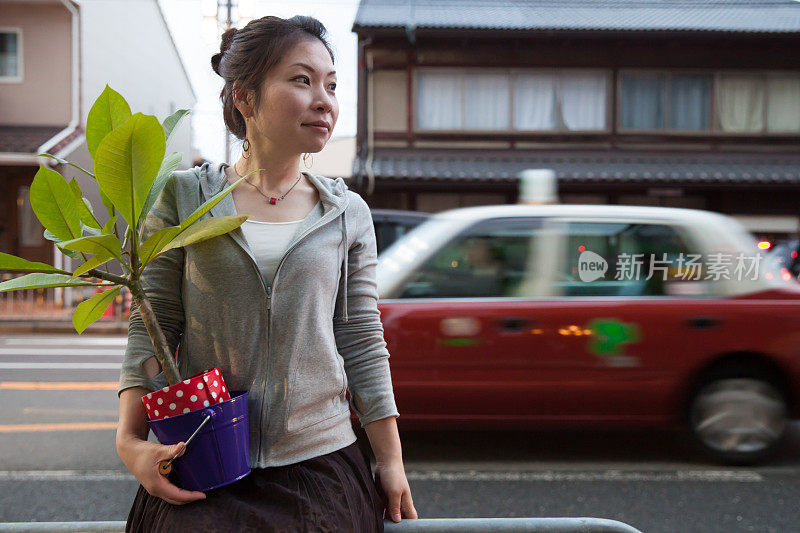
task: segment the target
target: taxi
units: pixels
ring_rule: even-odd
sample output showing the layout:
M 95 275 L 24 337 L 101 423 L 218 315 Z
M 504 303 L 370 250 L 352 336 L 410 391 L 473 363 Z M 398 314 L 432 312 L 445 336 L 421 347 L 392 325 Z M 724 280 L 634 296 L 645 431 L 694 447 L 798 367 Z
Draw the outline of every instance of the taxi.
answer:
M 730 464 L 751 464 L 768 459 L 786 440 L 788 422 L 800 414 L 800 285 L 763 272 L 763 255 L 754 238 L 734 219 L 714 212 L 689 209 L 607 205 L 499 205 L 455 209 L 435 214 L 387 248 L 378 258 L 377 276 L 379 304 L 402 427 L 656 427 L 687 428 L 693 444 L 715 460 Z

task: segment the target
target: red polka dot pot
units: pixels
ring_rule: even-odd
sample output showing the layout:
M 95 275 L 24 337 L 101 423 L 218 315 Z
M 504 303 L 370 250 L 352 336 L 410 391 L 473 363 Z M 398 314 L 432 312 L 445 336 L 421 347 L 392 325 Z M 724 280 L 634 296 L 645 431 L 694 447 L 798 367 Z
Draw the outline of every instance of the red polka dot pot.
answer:
M 231 396 L 218 368 L 214 367 L 175 384 L 147 394 L 142 397 L 148 420 L 153 421 L 160 420 L 198 410 L 229 400 Z

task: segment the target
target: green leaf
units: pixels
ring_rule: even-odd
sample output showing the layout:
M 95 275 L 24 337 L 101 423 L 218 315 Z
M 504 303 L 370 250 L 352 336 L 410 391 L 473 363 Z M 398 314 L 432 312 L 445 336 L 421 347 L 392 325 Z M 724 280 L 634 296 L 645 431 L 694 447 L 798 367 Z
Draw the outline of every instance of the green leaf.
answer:
M 179 226 L 171 226 L 160 230 L 150 236 L 140 249 L 140 260 L 143 267 L 160 255 L 171 249 L 210 239 L 220 235 L 225 234 L 238 227 L 247 219 L 249 215 L 233 215 L 221 217 L 210 217 L 197 222 L 186 228 Z
M 122 286 L 117 286 L 94 295 L 77 306 L 73 315 L 73 324 L 76 330 L 80 335 L 88 326 L 98 320 L 120 292 Z
M 37 154 L 38 157 L 47 157 L 51 158 L 55 160 L 59 163 L 63 165 L 69 165 L 83 172 L 92 178 L 95 179 L 94 175 L 81 167 L 72 163 L 68 161 L 53 155 L 45 153 Z
M 146 217 L 173 171 L 178 167 L 182 158 L 182 154 L 178 152 L 174 152 L 166 157 L 162 163 L 157 176 L 151 188 L 145 203 L 140 214 L 140 220 Z
M 94 216 L 92 206 L 88 199 L 82 197 L 82 192 L 76 180 L 73 178 L 69 183 L 69 187 L 76 199 L 76 205 L 81 222 L 87 226 L 99 229 L 101 226 Z
M 163 121 L 162 125 L 165 131 L 166 142 L 168 143 L 170 139 L 172 134 L 175 130 L 177 126 L 182 120 L 186 116 L 191 112 L 187 109 L 180 109 L 169 116 Z
M 101 230 L 103 234 L 110 234 L 112 233 L 116 223 L 117 217 L 118 216 L 114 215 L 108 220 Z
M 86 138 L 88 150 L 92 158 L 96 160 L 96 151 L 102 141 L 110 132 L 119 127 L 131 118 L 131 110 L 126 100 L 117 92 L 106 85 L 103 91 L 93 104 L 88 114 L 86 122 Z
M 114 217 L 116 214 L 116 210 L 112 201 L 104 194 L 102 190 L 100 190 L 99 193 L 102 202 L 106 208 L 109 217 Z
M 0 270 L 13 270 L 26 271 L 45 272 L 68 273 L 68 272 L 49 265 L 45 263 L 29 261 L 19 257 L 0 252 Z
M 82 235 L 84 235 L 97 236 L 102 234 L 102 230 L 98 228 L 94 228 L 86 225 L 82 222 L 81 223 Z
M 202 204 L 180 224 L 181 227 L 186 228 L 202 217 L 206 213 L 210 211 L 217 204 L 251 174 L 262 169 L 257 169 L 239 179 L 227 188 L 221 191 Z
M 0 292 L 19 290 L 43 288 L 64 287 L 84 286 L 103 285 L 115 285 L 112 283 L 97 283 L 86 281 L 70 281 L 71 274 L 43 273 L 28 274 L 9 280 L 0 283 Z
M 121 215 L 131 227 L 136 228 L 141 212 L 153 183 L 157 176 L 164 158 L 165 146 L 164 129 L 155 117 L 136 113 L 126 122 L 106 135 L 97 148 L 95 156 L 95 172 L 100 189 L 112 202 Z
M 69 257 L 80 261 L 85 259 L 79 252 L 59 249 L 61 253 Z M 46 239 L 57 243 L 63 242 L 58 238 L 54 235 L 49 230 L 45 229 L 43 235 Z
M 34 177 L 30 190 L 30 203 L 37 217 L 44 227 L 61 240 L 72 239 L 81 236 L 79 209 L 74 195 L 70 187 L 62 175 L 55 171 L 42 165 Z
M 97 255 L 92 257 L 83 264 L 76 269 L 72 274 L 70 279 L 74 279 L 90 270 L 108 262 L 113 257 L 109 255 L 107 256 Z
M 122 244 L 114 234 L 104 234 L 96 236 L 92 235 L 58 243 L 58 247 L 102 256 L 114 257 L 122 261 L 121 250 Z

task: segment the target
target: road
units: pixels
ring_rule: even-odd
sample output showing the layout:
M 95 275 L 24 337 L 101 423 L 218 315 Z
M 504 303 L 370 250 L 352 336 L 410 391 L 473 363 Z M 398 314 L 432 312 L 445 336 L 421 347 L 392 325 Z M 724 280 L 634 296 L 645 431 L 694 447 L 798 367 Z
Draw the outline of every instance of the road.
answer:
M 786 451 L 765 467 L 733 468 L 710 464 L 686 451 L 681 436 L 668 432 L 640 431 L 522 431 L 496 432 L 464 431 L 439 432 L 401 431 L 406 470 L 419 517 L 567 517 L 590 516 L 620 520 L 647 532 L 699 531 L 704 532 L 758 531 L 800 531 L 800 424 L 794 422 Z M 115 388 L 125 343 L 124 337 L 76 336 L 6 336 L 0 339 L 0 522 L 28 521 L 125 520 L 138 485 L 116 455 L 114 440 L 118 403 Z

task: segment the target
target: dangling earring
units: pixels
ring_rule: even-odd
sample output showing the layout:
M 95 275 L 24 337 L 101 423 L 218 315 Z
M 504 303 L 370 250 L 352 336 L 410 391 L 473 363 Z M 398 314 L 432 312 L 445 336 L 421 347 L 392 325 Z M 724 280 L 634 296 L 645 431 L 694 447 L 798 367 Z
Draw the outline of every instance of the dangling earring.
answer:
M 243 153 L 242 157 L 249 160 L 250 156 L 249 152 L 251 148 L 251 147 L 249 139 L 245 138 L 245 139 L 243 143 Z
M 313 164 L 313 157 L 311 153 L 304 153 L 303 158 L 304 164 L 308 170 L 309 169 L 314 165 Z M 311 160 L 311 164 L 309 165 L 307 160 L 310 156 Z

